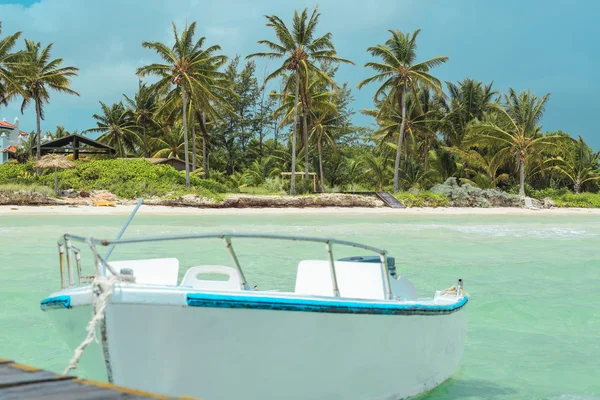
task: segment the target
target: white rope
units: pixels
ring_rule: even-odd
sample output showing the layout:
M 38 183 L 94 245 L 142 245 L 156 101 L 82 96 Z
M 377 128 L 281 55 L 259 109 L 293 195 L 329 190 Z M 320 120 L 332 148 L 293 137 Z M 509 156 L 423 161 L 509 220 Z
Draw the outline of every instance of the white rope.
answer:
M 97 324 L 106 317 L 104 312 L 107 306 L 109 298 L 113 294 L 114 285 L 121 280 L 116 276 L 106 277 L 104 276 L 96 276 L 92 284 L 93 290 L 93 316 L 87 326 L 87 336 L 83 341 L 76 349 L 74 353 L 74 357 L 69 361 L 68 365 L 62 375 L 66 375 L 72 370 L 76 369 L 86 347 L 95 340 L 95 335 Z M 96 294 L 98 290 L 100 294 Z

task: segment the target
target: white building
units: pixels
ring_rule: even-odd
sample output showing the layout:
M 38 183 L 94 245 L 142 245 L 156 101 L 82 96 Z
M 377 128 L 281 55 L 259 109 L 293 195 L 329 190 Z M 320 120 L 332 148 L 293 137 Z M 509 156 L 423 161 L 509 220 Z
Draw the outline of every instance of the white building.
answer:
M 22 141 L 27 137 L 27 133 L 19 130 L 19 119 L 15 118 L 13 123 L 8 123 L 4 118 L 0 123 L 0 164 L 1 164 L 7 161 L 9 152 L 16 152 L 17 148 L 22 145 Z

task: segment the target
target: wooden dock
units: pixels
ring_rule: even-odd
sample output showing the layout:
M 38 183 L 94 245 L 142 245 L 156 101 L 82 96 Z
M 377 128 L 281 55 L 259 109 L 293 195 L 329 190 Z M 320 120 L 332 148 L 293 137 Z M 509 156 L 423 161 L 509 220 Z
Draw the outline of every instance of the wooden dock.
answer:
M 25 365 L 19 364 L 11 360 L 0 358 L 0 399 L 5 400 L 30 399 L 59 400 L 68 400 L 85 399 L 90 400 L 133 399 L 137 400 L 154 399 L 194 399 L 190 397 L 172 397 L 154 394 L 126 388 L 107 383 L 81 379 L 71 376 L 65 376 Z

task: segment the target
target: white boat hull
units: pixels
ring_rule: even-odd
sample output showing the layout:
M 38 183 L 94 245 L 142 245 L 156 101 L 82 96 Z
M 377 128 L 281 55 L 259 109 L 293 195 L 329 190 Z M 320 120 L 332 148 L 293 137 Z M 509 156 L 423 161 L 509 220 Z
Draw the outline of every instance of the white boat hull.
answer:
M 462 310 L 467 298 L 457 297 L 441 306 L 408 305 L 400 311 L 384 302 L 311 299 L 292 300 L 284 294 L 215 295 L 216 300 L 201 295 L 197 302 L 182 291 L 147 292 L 133 289 L 116 290 L 106 312 L 106 335 L 104 344 L 93 344 L 86 351 L 81 366 L 89 379 L 107 379 L 107 365 L 114 384 L 175 396 L 185 395 L 214 400 L 249 399 L 298 399 L 392 400 L 408 398 L 432 389 L 447 379 L 457 370 L 462 357 L 466 334 L 466 313 Z M 48 310 L 72 347 L 77 346 L 85 335 L 85 328 L 91 316 L 91 291 L 82 290 L 72 295 L 71 308 Z M 284 305 L 272 307 L 273 300 Z

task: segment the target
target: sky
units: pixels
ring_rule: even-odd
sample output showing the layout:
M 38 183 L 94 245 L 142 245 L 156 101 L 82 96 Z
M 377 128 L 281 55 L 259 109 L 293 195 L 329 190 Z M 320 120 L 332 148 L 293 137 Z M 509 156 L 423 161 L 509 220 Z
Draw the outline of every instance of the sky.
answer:
M 418 41 L 418 60 L 444 55 L 450 57 L 450 61 L 432 72 L 442 81 L 458 81 L 467 77 L 486 82 L 494 81 L 494 88 L 504 92 L 510 87 L 518 91 L 529 89 L 539 95 L 552 94 L 542 122 L 544 130 L 562 130 L 574 136 L 581 134 L 592 147 L 600 149 L 597 114 L 600 81 L 596 78 L 600 54 L 597 49 L 600 38 L 600 25 L 596 21 L 600 5 L 596 0 L 323 0 L 318 5 L 322 14 L 317 33 L 331 32 L 339 56 L 355 61 L 356 66 L 341 66 L 336 78 L 340 82 L 348 82 L 353 88 L 355 110 L 371 107 L 375 85 L 357 91 L 356 84 L 373 73 L 363 66 L 371 58 L 365 50 L 370 46 L 385 42 L 389 36 L 387 29 L 398 29 L 404 32 L 422 29 Z M 275 38 L 272 30 L 265 26 L 264 14 L 275 14 L 290 24 L 294 9 L 313 8 L 316 2 L 301 0 L 222 0 L 218 1 L 182 0 L 0 0 L 0 19 L 4 36 L 22 30 L 23 37 L 46 44 L 54 43 L 52 56 L 64 58 L 64 65 L 80 67 L 79 76 L 73 79 L 72 88 L 80 93 L 80 97 L 53 93 L 41 131 L 54 130 L 57 125 L 81 131 L 95 126 L 92 115 L 100 110 L 99 101 L 111 104 L 123 99 L 122 94 L 133 95 L 137 87 L 136 68 L 159 60 L 152 51 L 142 48 L 141 41 L 160 41 L 172 45 L 171 21 L 182 27 L 187 22 L 197 21 L 197 35 L 207 37 L 207 44 L 219 44 L 226 56 L 245 55 L 264 49 L 256 40 Z M 0 117 L 12 122 L 16 116 L 20 119 L 20 129 L 28 132 L 35 129 L 35 113 L 32 106 L 21 115 L 19 102 L 0 108 Z M 260 75 L 275 68 L 276 62 L 259 61 L 256 65 Z M 361 124 L 373 123 L 369 117 L 357 114 L 354 122 Z

